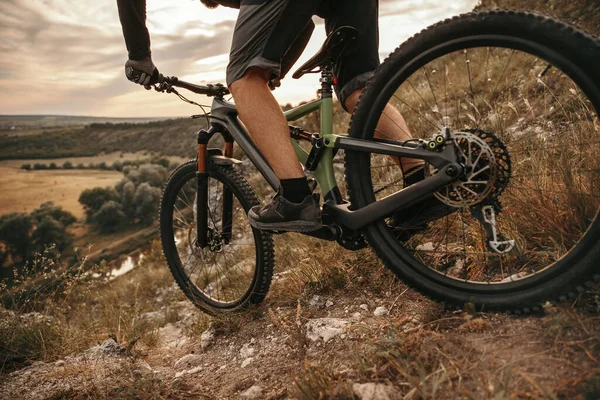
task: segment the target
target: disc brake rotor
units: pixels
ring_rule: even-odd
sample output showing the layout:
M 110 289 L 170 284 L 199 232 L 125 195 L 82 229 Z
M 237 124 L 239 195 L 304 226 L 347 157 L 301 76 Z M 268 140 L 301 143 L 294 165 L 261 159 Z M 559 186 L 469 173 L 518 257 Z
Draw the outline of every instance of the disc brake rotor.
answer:
M 457 132 L 452 134 L 457 149 L 458 157 L 458 161 L 465 166 L 465 173 L 460 179 L 434 193 L 435 197 L 441 201 L 451 206 L 459 208 L 471 206 L 480 203 L 489 196 L 493 192 L 497 174 L 497 165 L 495 153 L 487 142 L 474 133 L 468 132 Z

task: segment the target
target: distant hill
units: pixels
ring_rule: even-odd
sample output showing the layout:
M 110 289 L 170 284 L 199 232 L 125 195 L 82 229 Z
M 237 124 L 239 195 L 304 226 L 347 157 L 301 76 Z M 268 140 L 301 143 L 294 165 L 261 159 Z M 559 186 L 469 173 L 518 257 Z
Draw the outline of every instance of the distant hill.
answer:
M 15 131 L 37 129 L 82 126 L 88 125 L 94 123 L 141 123 L 164 120 L 168 118 L 112 118 L 102 117 L 80 116 L 46 115 L 0 115 L 0 132 L 5 131 Z
M 89 156 L 118 151 L 128 152 L 149 151 L 166 155 L 189 156 L 194 154 L 196 146 L 196 138 L 195 133 L 206 126 L 206 122 L 202 119 L 195 120 L 187 119 L 173 119 L 141 123 L 132 123 L 131 120 L 113 119 L 119 123 L 106 122 L 94 122 L 88 125 L 59 128 L 38 129 L 27 134 L 21 134 L 17 131 L 0 133 L 0 160 L 12 159 L 47 158 L 82 156 Z M 105 121 L 109 119 L 96 118 L 90 118 L 97 121 Z

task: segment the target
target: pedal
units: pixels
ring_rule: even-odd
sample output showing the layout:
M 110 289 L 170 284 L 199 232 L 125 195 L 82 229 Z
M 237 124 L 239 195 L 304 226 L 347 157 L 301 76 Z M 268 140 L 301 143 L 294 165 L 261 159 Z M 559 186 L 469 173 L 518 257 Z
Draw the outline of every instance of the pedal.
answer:
M 508 253 L 514 248 L 515 240 L 505 240 L 503 236 L 497 231 L 496 224 L 496 218 L 495 216 L 496 212 L 494 206 L 490 205 L 486 205 L 484 206 L 471 208 L 471 214 L 477 219 L 478 219 L 486 231 L 488 238 L 487 245 L 490 250 L 500 254 Z

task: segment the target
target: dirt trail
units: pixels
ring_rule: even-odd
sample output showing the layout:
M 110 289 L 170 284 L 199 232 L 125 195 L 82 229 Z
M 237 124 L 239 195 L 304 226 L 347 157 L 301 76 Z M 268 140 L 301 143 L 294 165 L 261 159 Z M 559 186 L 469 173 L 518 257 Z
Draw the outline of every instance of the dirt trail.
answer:
M 481 314 L 474 316 L 463 311 L 449 311 L 398 283 L 394 293 L 373 293 L 367 287 L 327 294 L 307 294 L 295 305 L 259 309 L 231 318 L 215 319 L 209 327 L 201 327 L 202 335 L 198 331 L 198 312 L 187 301 L 176 303 L 178 319 L 162 325 L 156 332 L 156 345 L 124 347 L 109 341 L 84 353 L 49 364 L 39 363 L 12 373 L 0 386 L 0 399 L 16 399 L 93 398 L 104 392 L 110 398 L 127 398 L 134 396 L 145 398 L 258 399 L 315 398 L 323 397 L 372 399 L 465 398 L 554 398 L 593 398 L 597 395 L 599 374 L 598 319 L 582 310 L 548 307 L 546 316 L 519 317 L 500 314 Z M 161 312 L 141 314 L 142 319 L 155 319 Z

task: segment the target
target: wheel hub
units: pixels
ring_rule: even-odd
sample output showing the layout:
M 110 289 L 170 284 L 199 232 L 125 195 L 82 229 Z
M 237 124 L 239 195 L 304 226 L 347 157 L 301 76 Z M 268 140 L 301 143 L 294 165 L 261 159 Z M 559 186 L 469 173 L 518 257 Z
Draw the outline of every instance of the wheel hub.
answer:
M 489 144 L 475 133 L 467 132 L 457 132 L 452 134 L 453 139 L 457 150 L 459 161 L 464 167 L 464 172 L 460 179 L 445 187 L 434 194 L 439 200 L 451 206 L 459 208 L 471 206 L 480 203 L 493 192 L 497 170 L 497 164 L 494 152 Z

